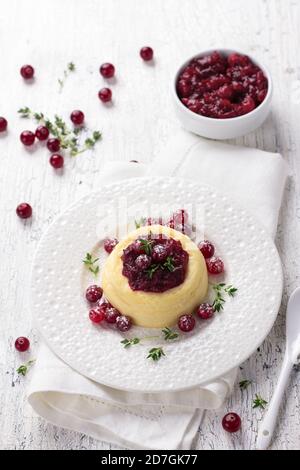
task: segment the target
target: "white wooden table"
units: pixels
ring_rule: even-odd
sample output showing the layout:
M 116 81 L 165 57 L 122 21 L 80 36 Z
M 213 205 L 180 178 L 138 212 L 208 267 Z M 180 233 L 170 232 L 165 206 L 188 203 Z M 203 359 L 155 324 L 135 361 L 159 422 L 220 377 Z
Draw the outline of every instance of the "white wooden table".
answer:
M 0 212 L 1 216 L 0 243 L 1 250 L 0 269 L 0 366 L 0 447 L 10 449 L 109 449 L 110 445 L 48 424 L 33 414 L 25 399 L 25 379 L 20 380 L 14 372 L 20 361 L 12 345 L 17 335 L 33 335 L 29 305 L 29 268 L 40 236 L 56 215 L 74 201 L 97 187 L 98 175 L 106 161 L 137 159 L 144 162 L 150 161 L 167 139 L 178 131 L 178 123 L 174 117 L 169 91 L 173 70 L 183 59 L 202 49 L 221 46 L 240 49 L 253 54 L 269 66 L 274 79 L 275 92 L 272 114 L 261 129 L 235 142 L 272 151 L 280 151 L 289 163 L 291 176 L 284 199 L 277 240 L 285 273 L 285 287 L 282 310 L 272 331 L 258 352 L 241 366 L 240 377 L 254 380 L 253 385 L 243 392 L 237 388 L 223 410 L 206 413 L 195 446 L 199 449 L 253 449 L 263 412 L 252 409 L 252 399 L 257 391 L 266 401 L 270 399 L 283 357 L 284 342 L 285 308 L 288 295 L 299 284 L 300 266 L 299 260 L 300 176 L 299 154 L 300 150 L 300 61 L 298 48 L 300 43 L 300 2 L 296 0 L 128 0 L 52 0 L 48 2 L 2 0 L 0 11 L 0 114 L 9 120 L 9 134 L 0 137 Z M 44 147 L 32 152 L 24 150 L 19 140 L 20 131 L 34 126 L 17 117 L 17 109 L 25 105 L 50 114 L 59 113 L 67 118 L 72 109 L 83 109 L 89 126 L 99 128 L 104 134 L 96 152 L 67 159 L 63 175 L 56 175 L 48 163 L 48 152 Z M 285 398 L 285 405 L 278 423 L 273 449 L 300 449 L 300 390 L 299 374 L 295 371 Z M 115 63 L 117 80 L 113 86 L 114 104 L 111 108 L 103 106 L 96 96 L 103 83 L 98 71 L 99 66 L 104 60 Z M 234 410 L 242 416 L 244 430 L 236 436 L 226 435 L 221 429 L 220 420 L 226 410 Z M 31 222 L 24 224 L 15 216 L 15 207 L 24 200 L 33 205 L 34 216 Z M 34 84 L 25 84 L 19 74 L 19 67 L 25 63 L 34 64 L 37 77 Z M 66 82 L 63 91 L 59 94 L 57 81 L 69 61 L 76 63 L 77 71 Z M 148 66 L 139 59 L 138 52 L 142 45 L 151 45 L 155 52 L 155 66 Z

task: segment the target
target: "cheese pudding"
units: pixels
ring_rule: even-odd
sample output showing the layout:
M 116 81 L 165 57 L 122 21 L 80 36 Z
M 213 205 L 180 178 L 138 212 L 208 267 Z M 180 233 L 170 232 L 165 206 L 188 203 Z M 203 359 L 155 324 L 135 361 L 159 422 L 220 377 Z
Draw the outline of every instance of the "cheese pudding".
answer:
M 110 303 L 124 315 L 128 315 L 136 325 L 155 328 L 169 327 L 175 325 L 182 314 L 191 314 L 206 296 L 208 285 L 207 269 L 203 255 L 189 237 L 171 228 L 159 225 L 152 225 L 140 228 L 128 234 L 126 238 L 119 242 L 107 259 L 102 272 L 102 285 L 105 297 Z

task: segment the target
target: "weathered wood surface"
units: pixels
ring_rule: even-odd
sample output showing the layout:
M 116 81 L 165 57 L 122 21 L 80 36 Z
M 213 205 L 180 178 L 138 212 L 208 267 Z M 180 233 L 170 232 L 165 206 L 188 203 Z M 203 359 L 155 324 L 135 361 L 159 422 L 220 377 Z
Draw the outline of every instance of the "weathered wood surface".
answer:
M 54 0 L 50 2 L 2 0 L 0 10 L 1 76 L 0 99 L 0 115 L 6 116 L 9 122 L 8 136 L 0 136 L 0 210 L 1 218 L 0 241 L 1 252 L 0 273 L 0 363 L 2 372 L 0 378 L 0 447 L 10 449 L 109 449 L 109 443 L 100 443 L 88 437 L 57 428 L 34 416 L 24 397 L 24 380 L 19 380 L 14 372 L 20 361 L 13 348 L 13 339 L 20 334 L 32 334 L 29 306 L 29 268 L 40 236 L 56 215 L 71 203 L 97 186 L 99 172 L 106 161 L 136 159 L 146 162 L 150 161 L 167 139 L 177 132 L 178 124 L 174 116 L 170 96 L 170 85 L 174 68 L 185 58 L 202 49 L 220 46 L 236 48 L 252 53 L 268 65 L 274 78 L 274 100 L 272 114 L 262 128 L 236 143 L 273 151 L 281 151 L 289 164 L 291 175 L 283 203 L 277 242 L 282 259 L 285 277 L 285 286 L 282 310 L 272 331 L 259 351 L 242 365 L 241 378 L 253 379 L 253 385 L 243 392 L 237 388 L 223 410 L 207 413 L 195 446 L 200 449 L 254 449 L 257 429 L 263 413 L 252 409 L 252 398 L 257 391 L 266 399 L 270 399 L 283 357 L 284 344 L 285 308 L 288 295 L 299 283 L 300 267 L 299 263 L 300 173 L 299 159 L 300 143 L 299 123 L 300 117 L 300 62 L 298 51 L 300 40 L 300 2 L 296 0 L 141 0 Z M 51 114 L 56 112 L 67 117 L 72 109 L 84 109 L 89 125 L 103 130 L 103 140 L 95 153 L 68 160 L 63 175 L 56 175 L 47 162 L 48 154 L 44 147 L 33 152 L 24 150 L 19 141 L 19 131 L 33 126 L 20 120 L 15 111 L 24 104 Z M 299 373 L 295 372 L 285 397 L 285 405 L 280 416 L 272 449 L 300 449 Z M 98 101 L 97 93 L 103 82 L 98 73 L 98 65 L 107 60 L 112 61 L 117 67 L 117 79 L 113 87 L 114 105 L 108 109 Z M 220 421 L 225 409 L 238 411 L 243 418 L 243 431 L 235 436 L 227 435 L 221 430 Z M 34 211 L 33 221 L 23 224 L 15 215 L 15 205 L 24 200 L 32 203 Z M 35 84 L 25 84 L 17 72 L 23 63 L 32 63 L 36 68 Z M 75 61 L 78 71 L 67 80 L 62 93 L 58 92 L 58 80 L 67 62 Z M 156 54 L 155 67 L 142 63 L 138 55 L 139 47 L 150 44 Z

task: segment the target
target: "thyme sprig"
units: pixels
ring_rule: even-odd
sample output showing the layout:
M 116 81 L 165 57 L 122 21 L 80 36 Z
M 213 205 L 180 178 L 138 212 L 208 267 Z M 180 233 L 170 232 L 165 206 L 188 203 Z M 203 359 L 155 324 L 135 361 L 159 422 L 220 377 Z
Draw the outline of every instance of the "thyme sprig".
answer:
M 158 348 L 153 348 L 148 351 L 148 354 L 147 359 L 150 358 L 154 361 L 158 361 L 162 356 L 165 356 L 165 354 L 162 348 L 160 347 L 156 347 Z
M 98 275 L 99 271 L 99 265 L 95 265 L 99 259 L 100 258 L 95 258 L 93 259 L 92 255 L 90 253 L 86 253 L 86 256 L 84 260 L 82 260 L 90 272 L 92 272 L 95 276 L 96 277 Z
M 75 64 L 73 62 L 69 62 L 67 65 L 66 69 L 63 72 L 63 77 L 58 79 L 59 87 L 59 91 L 61 92 L 64 86 L 66 80 L 70 74 L 76 70 Z
M 253 400 L 253 404 L 252 408 L 259 408 L 264 409 L 268 402 L 261 397 L 260 395 L 256 394 L 255 393 L 255 398 Z
M 224 305 L 226 301 L 224 297 L 225 293 L 226 294 L 231 297 L 234 297 L 238 289 L 236 288 L 232 285 L 227 285 L 224 283 L 220 283 L 218 284 L 214 284 L 212 287 L 214 291 L 215 295 L 215 298 L 212 305 L 214 310 L 214 311 L 219 312 L 224 309 Z
M 29 360 L 27 363 L 20 365 L 16 371 L 19 375 L 26 376 L 26 375 L 33 364 L 34 364 L 36 360 L 35 359 L 33 360 Z

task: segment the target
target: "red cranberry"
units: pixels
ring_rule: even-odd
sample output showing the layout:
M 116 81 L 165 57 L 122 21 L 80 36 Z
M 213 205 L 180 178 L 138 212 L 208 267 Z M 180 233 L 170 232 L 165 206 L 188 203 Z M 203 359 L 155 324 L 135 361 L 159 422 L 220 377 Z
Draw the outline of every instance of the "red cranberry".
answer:
M 35 132 L 35 136 L 36 136 L 38 140 L 42 141 L 46 140 L 49 136 L 49 131 L 47 127 L 42 125 L 40 126 L 38 126 Z
M 148 268 L 151 264 L 151 259 L 149 256 L 145 254 L 140 254 L 135 260 L 135 264 L 140 270 L 144 270 Z
M 30 146 L 34 144 L 35 138 L 35 134 L 32 132 L 28 130 L 26 130 L 21 133 L 20 138 L 21 142 L 26 146 Z
M 115 68 L 113 64 L 109 63 L 105 63 L 101 65 L 100 69 L 100 73 L 103 77 L 108 79 L 113 77 L 115 73 Z
M 236 53 L 233 53 L 229 55 L 227 59 L 229 66 L 233 67 L 236 66 L 247 66 L 249 63 L 250 62 L 248 57 L 247 56 Z
M 215 250 L 214 246 L 210 241 L 206 240 L 202 241 L 198 244 L 198 247 L 205 259 L 211 258 L 214 254 Z
M 108 88 L 103 88 L 99 91 L 98 95 L 99 99 L 103 102 L 110 102 L 112 98 L 112 91 Z
M 221 258 L 214 256 L 207 260 L 206 259 L 207 268 L 209 273 L 215 275 L 223 273 L 224 269 L 224 264 Z
M 90 285 L 86 290 L 86 298 L 89 302 L 94 303 L 98 301 L 102 296 L 103 295 L 103 291 L 101 287 L 96 285 Z
M 233 412 L 230 412 L 223 417 L 222 422 L 223 429 L 227 431 L 227 432 L 234 433 L 240 430 L 241 426 L 241 419 L 239 415 Z
M 91 309 L 89 312 L 89 316 L 90 320 L 94 323 L 99 323 L 104 320 L 105 316 L 104 312 L 103 311 L 100 307 L 98 307 Z
M 141 48 L 140 53 L 141 58 L 145 61 L 149 61 L 153 59 L 153 49 L 151 47 L 147 46 Z
M 202 305 L 201 303 L 197 310 L 198 317 L 204 320 L 206 320 L 210 318 L 214 315 L 214 310 L 212 306 L 208 303 L 203 303 Z
M 178 321 L 178 326 L 181 331 L 185 332 L 189 332 L 193 330 L 195 326 L 195 320 L 193 316 L 189 314 L 187 314 L 181 316 Z
M 141 241 L 142 240 L 137 239 L 132 245 L 133 251 L 137 254 L 143 254 L 144 252 L 144 246 Z
M 163 261 L 167 258 L 169 251 L 167 246 L 166 245 L 162 245 L 158 244 L 154 246 L 152 252 L 152 258 L 154 262 L 158 263 Z
M 53 154 L 50 158 L 49 161 L 52 167 L 56 169 L 59 169 L 63 167 L 64 163 L 64 159 L 61 155 L 57 154 Z
M 119 243 L 117 239 L 115 238 L 107 238 L 104 242 L 104 248 L 106 252 L 110 254 L 118 243 Z
M 28 350 L 30 346 L 30 341 L 25 337 L 18 337 L 15 341 L 15 348 L 20 352 L 24 352 Z
M 116 323 L 117 318 L 121 315 L 119 311 L 115 308 L 114 307 L 110 307 L 105 310 L 105 319 L 108 323 L 112 324 Z
M 127 331 L 131 328 L 132 324 L 131 319 L 127 316 L 121 315 L 116 318 L 116 325 L 118 329 L 122 332 L 126 332 Z
M 6 131 L 7 127 L 7 121 L 4 117 L 0 117 L 0 132 L 2 132 Z
M 111 308 L 113 306 L 110 303 L 102 298 L 98 302 L 97 300 L 97 305 L 104 313 L 107 308 Z
M 34 73 L 34 68 L 30 65 L 23 65 L 20 70 L 20 72 L 23 78 L 26 79 L 31 79 L 33 77 Z
M 178 82 L 177 86 L 177 90 L 180 97 L 187 97 L 191 95 L 192 91 L 192 85 L 188 80 L 182 79 Z
M 16 212 L 19 217 L 23 219 L 26 219 L 32 216 L 32 207 L 27 203 L 22 203 L 18 205 L 16 209 Z
M 50 152 L 58 152 L 60 149 L 60 140 L 57 138 L 50 138 L 47 142 L 47 148 L 48 148 Z
M 82 111 L 78 110 L 75 110 L 71 113 L 70 118 L 74 125 L 81 125 L 83 123 L 84 119 L 84 113 Z

